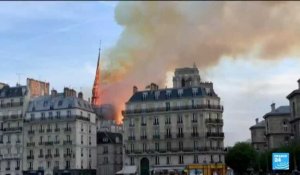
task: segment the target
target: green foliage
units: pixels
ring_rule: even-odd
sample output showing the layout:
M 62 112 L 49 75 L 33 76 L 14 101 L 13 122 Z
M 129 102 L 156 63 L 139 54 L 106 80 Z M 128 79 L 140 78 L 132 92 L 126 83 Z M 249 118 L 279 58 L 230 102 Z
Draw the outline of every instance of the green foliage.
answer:
M 226 164 L 234 170 L 236 174 L 242 174 L 242 173 L 247 171 L 247 169 L 251 168 L 255 168 L 257 163 L 257 153 L 253 147 L 249 144 L 247 143 L 241 142 L 236 144 L 230 149 L 229 149 L 225 157 L 225 160 Z

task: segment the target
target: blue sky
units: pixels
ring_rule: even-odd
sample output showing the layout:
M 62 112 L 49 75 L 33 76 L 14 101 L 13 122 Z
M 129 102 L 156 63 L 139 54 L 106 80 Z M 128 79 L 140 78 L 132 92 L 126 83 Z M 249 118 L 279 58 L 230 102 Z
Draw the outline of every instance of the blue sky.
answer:
M 18 81 L 17 73 L 21 73 L 21 83 L 24 84 L 26 77 L 50 81 L 52 86 L 60 90 L 65 86 L 70 86 L 79 90 L 81 86 L 82 88 L 89 86 L 93 83 L 93 76 L 97 59 L 100 38 L 102 41 L 102 48 L 103 50 L 114 45 L 121 31 L 121 27 L 115 23 L 114 16 L 114 9 L 117 2 L 1 2 L 0 13 L 0 19 L 1 23 L 0 28 L 0 69 L 1 71 L 0 80 L 13 85 Z M 76 80 L 80 77 L 80 81 Z
M 100 38 L 102 42 L 102 50 L 113 47 L 122 32 L 123 28 L 115 22 L 114 12 L 117 2 L 95 2 L 0 2 L 0 81 L 14 86 L 18 80 L 17 73 L 21 73 L 21 84 L 25 84 L 25 79 L 29 77 L 50 82 L 51 86 L 60 91 L 65 85 L 80 91 L 80 87 L 89 97 L 94 76 Z M 238 141 L 243 141 L 250 138 L 249 128 L 254 122 L 255 118 L 261 118 L 265 113 L 270 111 L 270 105 L 273 101 L 278 105 L 288 105 L 286 95 L 298 87 L 296 82 L 299 77 L 300 60 L 296 58 L 289 58 L 276 61 L 258 60 L 254 57 L 250 58 L 233 59 L 229 57 L 225 57 L 215 66 L 208 70 L 200 70 L 201 76 L 204 80 L 212 81 L 216 92 L 220 96 L 225 107 L 224 116 L 225 123 L 224 130 L 226 135 L 225 144 L 231 145 Z M 171 80 L 172 73 L 168 73 L 167 80 Z M 156 77 L 152 77 L 154 82 Z

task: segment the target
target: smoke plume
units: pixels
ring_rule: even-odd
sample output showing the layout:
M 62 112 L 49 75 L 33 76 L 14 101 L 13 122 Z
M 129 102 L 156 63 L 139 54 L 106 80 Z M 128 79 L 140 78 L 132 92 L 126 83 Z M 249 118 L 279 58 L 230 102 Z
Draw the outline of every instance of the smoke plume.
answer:
M 120 2 L 115 9 L 115 18 L 118 24 L 124 28 L 119 39 L 114 47 L 105 52 L 106 62 L 103 74 L 103 82 L 105 85 L 103 93 L 104 101 L 115 103 L 119 109 L 124 108 L 124 103 L 128 100 L 132 93 L 132 86 L 137 84 L 140 90 L 152 81 L 160 85 L 164 85 L 166 72 L 172 70 L 176 67 L 191 66 L 195 62 L 200 69 L 207 69 L 217 64 L 223 56 L 243 58 L 244 56 L 255 52 L 257 59 L 267 59 L 272 60 L 279 59 L 290 56 L 299 56 L 300 32 L 300 2 Z

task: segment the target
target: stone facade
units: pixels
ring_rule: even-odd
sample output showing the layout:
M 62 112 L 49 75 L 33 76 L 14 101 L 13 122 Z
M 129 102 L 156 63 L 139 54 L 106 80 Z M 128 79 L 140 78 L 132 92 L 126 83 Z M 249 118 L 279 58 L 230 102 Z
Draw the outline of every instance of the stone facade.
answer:
M 290 93 L 287 97 L 289 101 L 291 108 L 291 118 L 290 122 L 291 126 L 294 136 L 294 138 L 298 141 L 300 141 L 300 78 L 298 81 L 298 89 L 295 90 Z
M 266 138 L 266 134 L 265 121 L 263 120 L 259 122 L 259 121 L 258 117 L 256 120 L 256 124 L 250 127 L 251 135 L 251 143 L 254 148 L 259 151 L 261 151 L 265 150 L 267 145 Z
M 145 91 L 138 91 L 137 87 L 134 87 L 132 96 L 126 104 L 126 109 L 123 113 L 124 119 L 124 132 L 123 139 L 125 147 L 125 152 L 124 165 L 137 165 L 140 174 L 147 175 L 150 171 L 156 173 L 165 169 L 172 169 L 180 171 L 188 164 L 224 163 L 224 148 L 223 117 L 222 119 L 223 108 L 220 103 L 220 99 L 214 91 L 212 82 L 201 82 L 198 69 L 195 66 L 191 68 L 180 68 L 175 70 L 175 75 L 173 79 L 173 88 L 163 89 L 159 89 L 157 85 L 153 84 L 149 85 Z
M 90 103 L 81 98 L 76 97 L 76 91 L 66 88 L 65 88 L 63 93 L 56 93 L 54 90 L 51 95 L 33 98 L 29 103 L 24 122 L 24 134 L 23 169 L 25 174 L 31 171 L 42 171 L 47 175 L 51 175 L 55 172 L 59 174 L 62 171 L 69 171 L 73 173 L 83 172 L 91 174 L 95 174 L 96 168 L 96 116 Z
M 121 133 L 105 132 L 98 132 L 97 135 L 97 175 L 112 175 L 122 169 L 123 163 L 123 154 L 122 135 Z

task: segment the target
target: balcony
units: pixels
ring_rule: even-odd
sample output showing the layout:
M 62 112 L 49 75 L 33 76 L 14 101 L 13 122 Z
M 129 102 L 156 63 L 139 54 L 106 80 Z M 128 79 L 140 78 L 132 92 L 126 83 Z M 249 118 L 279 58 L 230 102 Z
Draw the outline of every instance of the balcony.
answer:
M 35 146 L 35 142 L 29 142 L 28 144 L 27 142 L 27 147 L 34 147 Z
M 71 128 L 69 127 L 67 128 L 66 129 L 65 127 L 64 132 L 71 132 Z
M 20 144 L 21 142 L 22 141 L 18 140 L 17 139 L 16 144 Z
M 42 154 L 38 155 L 38 158 L 43 158 L 44 156 L 45 155 Z
M 135 126 L 134 123 L 130 123 L 129 126 L 130 127 L 134 127 Z
M 141 123 L 141 126 L 146 126 L 148 124 L 145 123 Z
M 154 126 L 158 126 L 160 124 L 158 122 L 154 122 L 153 124 Z
M 21 132 L 22 131 L 22 127 L 12 127 L 8 128 L 3 128 L 3 132 Z
M 16 120 L 22 119 L 22 115 L 12 115 L 8 116 L 3 116 L 3 121 Z
M 70 140 L 63 141 L 63 144 L 66 145 L 71 145 L 72 143 L 72 141 L 71 140 Z
M 197 123 L 199 121 L 195 120 L 191 120 L 192 123 Z
M 160 135 L 153 135 L 153 139 L 160 139 Z
M 152 108 L 144 109 L 126 110 L 122 111 L 122 114 L 132 114 L 149 113 L 165 112 L 172 111 L 181 111 L 197 109 L 203 109 L 212 110 L 223 111 L 223 106 L 219 105 L 215 105 L 204 104 L 200 105 L 189 105 L 177 107 L 164 108 L 166 107 L 158 108 Z
M 44 145 L 47 146 L 52 146 L 53 144 L 53 142 L 51 141 L 47 141 L 49 142 L 44 142 Z
M 135 136 L 130 136 L 129 135 L 128 140 L 135 140 Z
M 199 137 L 199 133 L 191 133 L 191 137 Z
M 73 156 L 69 153 L 65 154 L 64 153 L 64 158 L 71 158 Z
M 30 135 L 35 133 L 35 131 L 33 130 L 29 130 L 28 133 Z
M 45 155 L 46 160 L 47 159 L 52 158 L 52 155 L 50 154 L 46 154 L 48 155 Z
M 54 141 L 54 144 L 60 144 L 60 141 Z
M 32 155 L 28 155 L 30 156 L 27 156 L 28 161 L 30 159 L 34 159 L 34 156 Z
M 205 120 L 206 124 L 223 124 L 223 119 L 212 119 L 210 118 Z
M 47 129 L 48 134 L 50 132 L 52 132 L 52 129 Z
M 4 103 L 0 105 L 0 108 L 8 108 L 15 107 L 19 107 L 23 106 L 23 102 L 16 102 L 12 103 L 10 102 L 8 103 Z
M 60 155 L 56 153 L 55 155 L 54 153 L 54 157 L 59 157 Z
M 55 128 L 54 132 L 55 131 L 56 132 L 60 132 L 60 128 Z
M 40 128 L 39 133 L 42 133 L 46 130 L 42 129 L 41 129 Z
M 140 136 L 141 141 L 142 140 L 146 140 L 147 138 L 147 136 Z
M 166 134 L 165 137 L 167 139 L 171 139 L 172 137 L 172 135 L 170 134 Z
M 42 145 L 44 144 L 44 142 L 40 142 L 37 144 Z
M 222 132 L 207 132 L 207 137 L 217 137 L 224 138 L 224 133 Z
M 5 168 L 6 171 L 9 171 L 10 169 L 10 167 Z
M 177 138 L 183 138 L 184 136 L 184 134 L 182 133 L 178 133 L 177 136 Z
M 90 121 L 90 119 L 86 117 L 80 116 L 56 116 L 55 118 L 51 117 L 35 118 L 26 118 L 25 117 L 24 122 L 27 122 L 46 123 L 50 121 L 56 120 L 57 122 L 62 121 L 72 121 L 77 120 Z
M 15 170 L 20 170 L 20 167 L 15 167 Z

